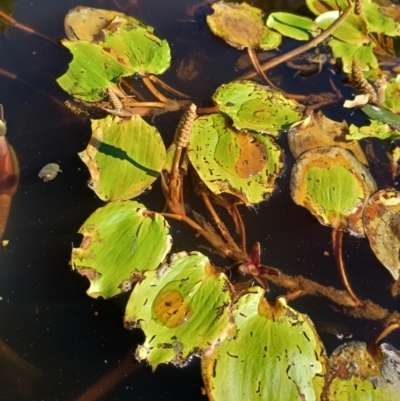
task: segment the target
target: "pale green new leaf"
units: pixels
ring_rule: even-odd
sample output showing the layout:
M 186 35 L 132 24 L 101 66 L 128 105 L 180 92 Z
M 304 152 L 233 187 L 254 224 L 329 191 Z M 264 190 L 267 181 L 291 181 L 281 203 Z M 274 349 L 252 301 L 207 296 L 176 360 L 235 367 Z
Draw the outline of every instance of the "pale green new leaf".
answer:
M 318 35 L 320 31 L 314 21 L 309 18 L 301 16 L 294 14 L 283 12 L 276 12 L 270 14 L 267 19 L 266 23 L 269 28 L 274 29 L 284 36 L 286 36 L 298 40 L 309 40 Z
M 292 401 L 315 401 L 320 400 L 324 381 L 323 376 L 327 368 L 327 362 L 323 346 L 312 323 L 306 315 L 302 315 L 288 306 L 282 297 L 274 305 L 270 305 L 264 297 L 264 291 L 258 287 L 254 287 L 245 295 L 240 298 L 234 310 L 234 315 L 237 331 L 235 335 L 216 345 L 211 354 L 203 355 L 202 366 L 203 378 L 208 397 L 213 401 L 241 401 L 245 400 Z
M 223 340 L 233 328 L 231 316 L 231 295 L 232 288 L 226 275 L 217 271 L 210 263 L 207 257 L 198 252 L 193 252 L 189 254 L 183 252 L 173 255 L 169 264 L 153 272 L 147 272 L 144 279 L 136 285 L 127 304 L 124 321 L 127 328 L 137 327 L 142 329 L 146 336 L 145 342 L 137 348 L 136 355 L 138 359 L 145 360 L 155 369 L 160 363 L 171 363 L 182 366 L 190 355 L 204 351 L 212 344 Z
M 213 95 L 213 99 L 218 105 L 220 111 L 227 114 L 233 121 L 234 126 L 238 129 L 248 129 L 273 135 L 277 135 L 280 130 L 287 129 L 292 124 L 303 119 L 305 109 L 294 100 L 285 98 L 280 92 L 270 90 L 266 87 L 251 81 L 236 81 L 220 86 Z
M 129 120 L 122 120 L 117 117 L 108 116 L 101 120 L 92 120 L 92 137 L 86 150 L 78 154 L 88 168 L 91 175 L 91 181 L 89 185 L 103 201 L 125 200 L 133 198 L 139 195 L 156 180 L 166 160 L 166 151 L 161 137 L 156 128 L 148 124 L 138 115 L 133 115 Z
M 137 280 L 137 276 L 148 270 L 154 270 L 163 262 L 171 247 L 172 240 L 169 234 L 169 228 L 168 224 L 161 215 L 147 211 L 143 205 L 135 201 L 109 203 L 104 207 L 96 210 L 85 222 L 78 232 L 84 235 L 80 248 L 74 248 L 72 252 L 72 267 L 90 280 L 90 287 L 87 292 L 91 296 L 95 298 L 100 296 L 108 298 L 129 290 L 133 282 Z
M 283 168 L 282 153 L 279 147 L 266 135 L 262 135 L 251 132 L 239 132 L 228 125 L 225 117 L 219 113 L 201 117 L 195 121 L 188 146 L 188 156 L 197 173 L 210 190 L 215 194 L 228 193 L 235 195 L 244 203 L 248 205 L 259 203 L 267 198 L 275 188 L 275 180 L 280 174 Z

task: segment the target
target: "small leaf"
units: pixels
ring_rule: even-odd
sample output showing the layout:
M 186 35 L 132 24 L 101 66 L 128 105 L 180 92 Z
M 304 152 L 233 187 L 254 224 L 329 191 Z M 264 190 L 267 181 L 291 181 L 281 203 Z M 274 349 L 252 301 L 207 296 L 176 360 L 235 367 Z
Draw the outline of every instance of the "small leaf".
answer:
M 372 196 L 364 212 L 363 220 L 366 234 L 369 240 L 372 250 L 380 261 L 390 272 L 395 280 L 398 280 L 400 271 L 400 259 L 399 255 L 400 247 L 400 192 L 392 190 L 381 190 Z
M 349 134 L 345 136 L 347 140 L 358 140 L 368 138 L 375 138 L 383 140 L 396 140 L 400 138 L 400 133 L 397 126 L 392 126 L 389 124 L 382 123 L 378 121 L 372 120 L 369 126 L 358 127 L 352 124 L 349 128 Z
M 277 135 L 280 130 L 287 129 L 293 123 L 302 119 L 304 112 L 304 107 L 298 104 L 295 100 L 287 99 L 279 92 L 269 90 L 266 86 L 260 85 L 251 81 L 237 81 L 219 86 L 212 99 L 218 104 L 220 111 L 227 114 L 233 121 L 234 126 L 238 129 L 248 129 L 268 133 L 272 135 Z
M 362 108 L 362 111 L 369 117 L 373 120 L 377 120 L 379 122 L 387 124 L 396 125 L 400 125 L 400 116 L 390 111 L 378 108 L 378 107 L 370 105 L 366 105 L 366 106 Z
M 91 296 L 95 298 L 100 297 L 109 298 L 123 292 L 128 291 L 138 275 L 148 270 L 155 270 L 163 261 L 170 250 L 172 241 L 169 232 L 168 224 L 161 215 L 148 212 L 142 204 L 133 201 L 110 203 L 103 207 L 96 210 L 85 222 L 79 231 L 84 237 L 79 248 L 74 248 L 72 252 L 72 267 L 90 280 L 90 287 L 87 292 Z
M 309 40 L 318 35 L 320 31 L 314 21 L 309 18 L 301 16 L 294 14 L 283 12 L 276 12 L 270 14 L 267 19 L 266 23 L 269 28 L 277 30 L 281 34 L 288 37 L 298 40 Z
M 361 17 L 354 14 L 350 14 L 345 20 L 332 34 L 333 37 L 337 39 L 347 43 L 356 45 L 361 46 L 365 43 L 369 43 L 369 39 L 367 35 L 367 29 L 366 25 L 364 21 Z M 338 19 L 340 15 L 338 11 L 329 11 L 317 17 L 315 21 L 318 27 L 325 30 L 331 25 Z
M 80 153 L 79 155 L 88 168 L 91 175 L 91 181 L 89 185 L 103 201 L 125 200 L 133 198 L 139 195 L 156 180 L 166 160 L 166 151 L 161 137 L 155 127 L 149 125 L 138 115 L 134 115 L 128 120 L 122 120 L 117 117 L 108 116 L 101 120 L 92 120 L 92 128 L 93 134 L 86 150 Z
M 211 15 L 207 16 L 207 23 L 214 34 L 222 38 L 230 45 L 239 49 L 249 48 L 254 49 L 260 48 L 266 50 L 276 48 L 281 43 L 281 35 L 268 29 L 264 24 L 262 18 L 262 10 L 252 7 L 245 3 L 239 4 L 221 2 L 211 5 L 215 12 Z
M 334 39 L 329 41 L 329 45 L 332 49 L 335 58 L 341 58 L 343 65 L 343 70 L 348 73 L 352 72 L 351 71 L 351 67 L 353 59 L 358 59 L 361 67 L 364 72 L 370 69 L 376 69 L 379 67 L 377 59 L 373 51 L 374 44 L 370 43 L 360 46 L 355 44 L 349 43 Z
M 212 343 L 222 341 L 229 333 L 233 327 L 231 320 L 231 287 L 227 277 L 223 274 L 218 272 L 210 263 L 207 257 L 195 251 L 189 254 L 183 252 L 172 256 L 170 265 L 161 267 L 159 271 L 145 273 L 145 277 L 134 289 L 128 302 L 125 315 L 125 326 L 129 328 L 136 327 L 141 328 L 147 336 L 144 344 L 139 346 L 136 353 L 137 359 L 146 360 L 154 369 L 160 364 L 170 362 L 177 365 L 183 366 L 188 357 L 194 353 L 198 353 L 209 347 Z
M 291 196 L 296 203 L 306 208 L 317 217 L 321 224 L 327 225 L 337 229 L 346 229 L 356 235 L 363 235 L 362 214 L 369 197 L 376 191 L 376 185 L 368 170 L 348 151 L 339 147 L 323 147 L 321 148 L 313 149 L 303 154 L 297 161 L 292 171 L 291 184 Z
M 203 355 L 202 372 L 207 394 L 210 400 L 222 400 L 237 401 L 250 400 L 287 401 L 320 400 L 323 384 L 323 376 L 327 368 L 324 349 L 312 323 L 306 315 L 302 315 L 286 305 L 285 301 L 281 298 L 272 306 L 264 299 L 264 292 L 260 287 L 250 288 L 249 293 L 240 298 L 234 310 L 234 316 L 237 327 L 237 334 L 226 339 L 212 348 L 212 352 Z
M 268 136 L 244 131 L 239 132 L 226 125 L 226 119 L 220 114 L 213 114 L 196 119 L 194 124 L 188 147 L 188 156 L 190 161 L 202 180 L 214 194 L 229 193 L 236 196 L 244 203 L 248 205 L 258 203 L 266 199 L 275 189 L 275 180 L 283 170 L 282 154 L 280 149 Z

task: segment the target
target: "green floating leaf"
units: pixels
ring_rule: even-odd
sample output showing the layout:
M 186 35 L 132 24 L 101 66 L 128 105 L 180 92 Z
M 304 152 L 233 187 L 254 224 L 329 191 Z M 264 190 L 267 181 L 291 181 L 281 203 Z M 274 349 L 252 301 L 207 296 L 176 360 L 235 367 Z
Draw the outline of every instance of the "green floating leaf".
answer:
M 289 128 L 292 123 L 299 121 L 303 118 L 304 112 L 304 108 L 294 100 L 285 98 L 280 92 L 272 91 L 265 86 L 260 85 L 251 81 L 236 81 L 231 83 L 225 84 L 219 87 L 213 96 L 213 100 L 218 104 L 220 111 L 227 114 L 233 121 L 234 126 L 239 130 L 244 129 L 254 130 L 260 132 L 265 132 L 276 136 L 280 130 Z
M 225 117 L 220 114 L 214 114 L 198 118 L 194 124 L 188 147 L 188 157 L 202 180 L 214 194 L 229 193 L 236 196 L 247 205 L 256 204 L 266 199 L 275 189 L 275 180 L 280 174 L 283 168 L 282 153 L 280 149 L 268 136 L 247 132 L 238 132 L 231 127 L 227 126 Z
M 270 14 L 267 19 L 266 23 L 269 28 L 274 29 L 284 36 L 299 40 L 309 40 L 318 35 L 320 31 L 314 21 L 309 18 L 301 16 L 294 14 L 282 12 L 276 12 Z
M 159 271 L 147 272 L 144 279 L 135 287 L 128 302 L 125 315 L 125 326 L 130 328 L 135 327 L 141 328 L 147 336 L 144 344 L 139 346 L 136 353 L 138 359 L 147 361 L 154 369 L 160 364 L 169 362 L 182 366 L 190 355 L 206 349 L 212 344 L 223 340 L 232 328 L 231 317 L 231 286 L 227 277 L 223 274 L 218 272 L 210 263 L 207 257 L 195 251 L 189 254 L 183 252 L 172 256 L 170 264 L 159 269 Z
M 310 11 L 316 15 L 320 15 L 329 11 L 341 9 L 339 10 L 345 10 L 349 5 L 347 0 L 306 0 L 306 4 Z
M 74 41 L 63 41 L 63 45 L 73 53 L 73 59 L 67 72 L 56 80 L 61 87 L 76 98 L 91 102 L 102 100 L 107 89 L 116 85 L 122 77 L 130 76 L 136 73 L 143 74 L 161 74 L 170 66 L 170 49 L 168 43 L 155 36 L 151 27 L 135 24 L 131 18 L 126 19 L 116 16 L 115 20 L 111 22 L 107 28 L 102 31 L 102 40 L 96 42 Z
M 366 23 L 368 28 L 368 32 L 374 33 L 381 33 L 390 36 L 399 36 L 399 24 L 392 18 L 385 13 L 390 13 L 390 10 L 394 7 L 381 7 L 380 5 L 367 0 L 364 0 L 363 8 L 364 10 L 364 19 Z
M 171 59 L 170 49 L 167 41 L 159 39 L 153 32 L 153 28 L 148 26 L 144 27 L 130 24 L 129 22 L 122 20 L 118 26 L 114 25 L 113 30 L 107 32 L 105 40 L 100 44 L 104 50 L 112 52 L 118 60 L 121 57 L 127 60 L 133 68 L 135 73 L 142 75 L 149 74 L 161 74 L 169 68 Z
M 68 70 L 64 75 L 57 79 L 57 81 L 61 88 L 76 98 L 91 102 L 102 100 L 107 88 L 113 86 L 115 82 L 118 82 L 121 77 L 134 75 L 135 70 L 131 65 L 127 64 L 126 60 L 122 58 L 118 59 L 98 46 L 89 42 L 85 42 L 67 41 L 65 40 L 61 43 L 70 50 L 73 55 L 73 59 L 69 66 Z
M 376 190 L 376 185 L 368 170 L 348 151 L 340 147 L 322 147 L 305 152 L 297 161 L 292 171 L 291 184 L 291 196 L 296 203 L 306 208 L 317 217 L 321 224 L 330 226 L 337 229 L 346 229 L 355 235 L 363 235 L 362 213 L 369 198 Z
M 400 193 L 393 190 L 381 190 L 372 196 L 364 212 L 363 220 L 366 234 L 369 240 L 371 248 L 379 260 L 390 272 L 395 280 L 398 280 L 400 272 L 400 260 L 399 256 L 400 246 Z
M 374 43 L 370 43 L 360 46 L 355 44 L 347 43 L 339 40 L 333 39 L 329 41 L 329 45 L 332 49 L 335 58 L 341 58 L 343 65 L 343 70 L 348 73 L 352 72 L 351 71 L 351 67 L 353 59 L 358 59 L 361 67 L 364 72 L 370 69 L 376 69 L 379 67 L 377 59 L 373 51 Z
M 211 5 L 215 12 L 211 15 L 207 16 L 207 23 L 214 34 L 222 38 L 230 45 L 239 49 L 244 49 L 244 48 L 269 50 L 278 47 L 281 42 L 281 35 L 268 29 L 264 24 L 262 18 L 262 10 L 252 7 L 245 3 L 240 4 L 228 3 L 222 1 Z
M 92 137 L 85 151 L 81 152 L 79 155 L 88 168 L 91 175 L 91 181 L 89 185 L 96 193 L 99 198 L 105 201 L 125 200 L 130 199 L 139 195 L 156 180 L 166 160 L 166 151 L 161 137 L 155 127 L 149 125 L 138 115 L 134 115 L 128 120 L 122 120 L 117 117 L 108 116 L 101 120 L 92 120 Z
M 374 120 L 370 120 L 371 122 L 369 126 L 358 127 L 352 124 L 349 128 L 349 134 L 345 137 L 350 140 L 358 140 L 368 138 L 375 138 L 383 140 L 396 140 L 400 138 L 400 132 L 397 126 L 393 126 L 389 124 L 382 123 Z
M 354 14 L 350 14 L 345 20 L 332 34 L 333 37 L 344 42 L 360 46 L 370 41 L 367 35 L 368 34 L 366 25 L 364 21 L 360 16 Z M 325 30 L 331 25 L 338 19 L 340 15 L 338 11 L 329 11 L 317 17 L 315 21 L 318 27 Z
M 394 401 L 398 399 L 400 384 L 398 369 L 400 358 L 399 352 L 388 344 L 383 344 L 379 347 L 382 358 L 381 366 L 380 367 L 368 352 L 365 343 L 357 342 L 351 342 L 342 345 L 335 350 L 330 358 L 330 363 L 331 369 L 327 377 L 324 393 L 329 400 L 342 401 Z
M 400 116 L 390 111 L 378 108 L 378 107 L 370 105 L 367 105 L 362 108 L 363 112 L 369 117 L 373 120 L 377 120 L 378 122 L 385 123 L 393 125 L 400 125 Z
M 154 270 L 163 262 L 171 247 L 172 240 L 169 234 L 169 228 L 168 224 L 161 215 L 147 211 L 143 205 L 135 201 L 111 203 L 97 210 L 88 218 L 79 231 L 84 236 L 80 248 L 74 248 L 72 252 L 72 266 L 82 275 L 86 276 L 90 281 L 90 287 L 87 292 L 91 296 L 95 298 L 101 296 L 105 298 L 109 298 L 123 292 L 128 291 L 138 275 L 148 270 Z
M 327 369 L 324 349 L 312 323 L 306 315 L 302 315 L 286 305 L 281 297 L 273 307 L 264 299 L 264 291 L 256 286 L 247 294 L 240 298 L 234 310 L 234 316 L 237 329 L 237 334 L 212 347 L 212 353 L 203 355 L 202 372 L 207 394 L 210 400 L 227 400 L 231 401 L 256 400 L 280 401 L 284 400 L 297 401 L 313 401 L 320 400 L 324 381 L 323 376 Z

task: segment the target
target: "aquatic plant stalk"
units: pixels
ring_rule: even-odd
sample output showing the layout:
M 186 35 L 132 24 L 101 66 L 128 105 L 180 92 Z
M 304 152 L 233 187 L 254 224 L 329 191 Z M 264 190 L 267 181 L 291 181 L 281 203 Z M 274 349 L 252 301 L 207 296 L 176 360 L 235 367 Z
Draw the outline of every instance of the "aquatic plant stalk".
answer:
M 343 261 L 342 252 L 342 243 L 343 231 L 335 227 L 332 232 L 332 237 L 334 253 L 336 262 L 344 285 L 349 294 L 354 301 L 357 307 L 358 306 L 364 305 L 358 298 L 353 291 L 350 285 L 346 275 Z
M 0 11 L 0 18 L 10 25 L 22 30 L 30 34 L 32 34 L 42 38 L 50 42 L 56 46 L 61 47 L 58 43 L 49 37 L 36 31 L 33 29 L 25 25 L 19 23 L 14 19 L 2 11 Z
M 352 6 L 348 7 L 332 25 L 318 36 L 313 39 L 305 44 L 291 51 L 280 56 L 275 57 L 271 60 L 261 65 L 261 68 L 264 72 L 277 66 L 278 65 L 307 51 L 318 45 L 331 35 L 344 21 L 352 10 Z M 255 77 L 257 73 L 252 72 L 245 74 L 240 79 L 249 79 Z
M 148 78 L 152 81 L 156 83 L 162 87 L 166 90 L 174 94 L 183 98 L 189 99 L 191 97 L 173 88 L 167 84 L 155 75 L 149 75 Z
M 212 216 L 221 234 L 226 241 L 229 246 L 237 252 L 240 251 L 238 246 L 230 234 L 227 228 L 223 222 L 219 217 L 212 204 L 207 194 L 203 191 L 201 191 L 201 195 L 204 203 Z M 245 247 L 244 250 L 245 252 Z

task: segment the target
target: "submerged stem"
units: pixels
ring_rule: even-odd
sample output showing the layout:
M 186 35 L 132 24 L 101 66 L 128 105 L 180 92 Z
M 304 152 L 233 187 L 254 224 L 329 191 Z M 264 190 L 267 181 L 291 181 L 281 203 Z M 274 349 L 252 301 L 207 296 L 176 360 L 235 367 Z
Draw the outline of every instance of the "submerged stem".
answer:
M 169 101 L 170 100 L 163 95 L 156 89 L 151 81 L 148 77 L 144 76 L 143 75 L 142 79 L 144 83 L 153 95 L 159 100 L 164 103 L 168 103 Z
M 161 79 L 154 75 L 149 75 L 149 79 L 154 82 L 158 84 L 166 90 L 174 94 L 183 98 L 189 99 L 190 97 L 175 89 L 170 86 L 163 81 Z
M 33 29 L 25 25 L 19 23 L 14 19 L 2 11 L 0 11 L 0 18 L 4 20 L 7 23 L 30 34 L 32 34 L 42 38 L 50 42 L 56 46 L 61 47 L 58 43 L 49 37 L 36 31 Z
M 247 48 L 248 54 L 253 66 L 258 74 L 261 75 L 264 80 L 272 87 L 278 90 L 281 90 L 275 86 L 265 74 L 259 63 L 255 50 L 252 48 Z
M 364 305 L 358 298 L 352 290 L 346 275 L 344 265 L 342 254 L 342 245 L 343 231 L 335 227 L 332 232 L 333 247 L 336 263 L 338 268 L 344 285 L 347 291 L 357 306 Z

